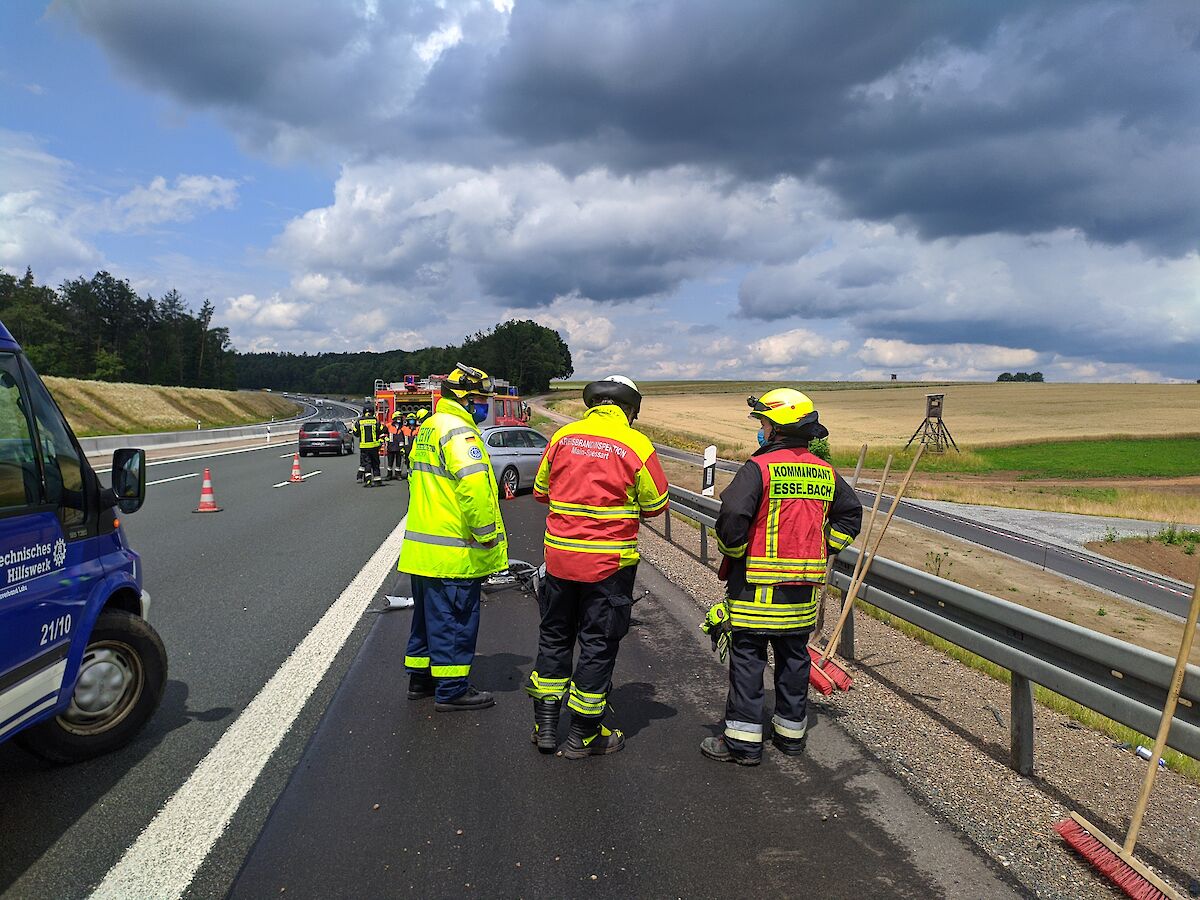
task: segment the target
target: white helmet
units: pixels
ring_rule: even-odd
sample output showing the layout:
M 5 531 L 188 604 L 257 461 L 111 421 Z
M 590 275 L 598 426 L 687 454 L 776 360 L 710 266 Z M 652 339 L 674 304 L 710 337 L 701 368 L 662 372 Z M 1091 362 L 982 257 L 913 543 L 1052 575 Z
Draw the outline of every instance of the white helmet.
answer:
M 592 382 L 585 386 L 583 393 L 584 404 L 589 408 L 605 404 L 613 404 L 627 409 L 631 423 L 639 415 L 642 396 L 635 383 L 630 379 L 621 375 L 611 375 L 601 380 Z

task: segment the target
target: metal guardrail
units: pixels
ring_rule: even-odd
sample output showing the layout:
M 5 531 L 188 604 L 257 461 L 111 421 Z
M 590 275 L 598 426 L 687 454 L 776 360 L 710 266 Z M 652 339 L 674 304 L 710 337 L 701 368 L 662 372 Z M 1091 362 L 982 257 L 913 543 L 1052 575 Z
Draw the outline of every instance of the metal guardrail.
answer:
M 304 414 L 272 422 L 241 426 L 153 433 L 98 436 L 78 439 L 81 448 L 86 455 L 100 454 L 124 447 L 139 447 L 145 449 L 168 446 L 190 446 L 221 442 L 243 438 L 283 435 L 299 424 L 313 418 L 319 410 L 312 404 L 296 400 L 306 408 Z
M 1156 733 L 1174 666 L 1174 659 L 880 557 L 873 563 L 859 598 L 887 612 L 1011 671 L 1011 766 L 1022 775 L 1033 773 L 1033 684 L 1039 684 L 1113 720 L 1150 736 Z M 1200 667 L 1189 665 L 1167 745 L 1194 758 L 1200 758 Z M 708 564 L 707 531 L 714 525 L 720 502 L 671 485 L 669 509 L 664 524 L 665 537 L 671 539 L 670 516 L 672 511 L 701 525 L 701 561 Z M 833 578 L 834 585 L 845 591 L 859 551 L 851 546 L 838 555 Z

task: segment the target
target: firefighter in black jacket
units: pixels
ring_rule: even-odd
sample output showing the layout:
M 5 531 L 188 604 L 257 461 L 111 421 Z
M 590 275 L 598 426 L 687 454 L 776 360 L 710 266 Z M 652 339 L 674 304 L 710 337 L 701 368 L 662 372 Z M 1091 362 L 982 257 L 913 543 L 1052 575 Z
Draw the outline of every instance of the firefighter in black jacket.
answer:
M 716 639 L 715 629 L 728 629 L 730 683 L 722 735 L 704 739 L 700 750 L 708 758 L 757 766 L 762 756 L 764 683 L 768 643 L 774 650 L 776 704 L 772 724 L 772 742 L 782 753 L 793 755 L 803 752 L 806 734 L 809 669 L 808 639 L 815 625 L 819 590 L 824 580 L 827 558 L 850 544 L 861 528 L 862 506 L 854 492 L 829 463 L 807 450 L 811 440 L 828 436 L 809 397 L 798 391 L 780 387 L 748 401 L 753 417 L 761 421 L 760 449 L 746 462 L 723 493 L 716 528 L 719 548 L 728 560 L 726 600 L 711 609 L 704 628 Z

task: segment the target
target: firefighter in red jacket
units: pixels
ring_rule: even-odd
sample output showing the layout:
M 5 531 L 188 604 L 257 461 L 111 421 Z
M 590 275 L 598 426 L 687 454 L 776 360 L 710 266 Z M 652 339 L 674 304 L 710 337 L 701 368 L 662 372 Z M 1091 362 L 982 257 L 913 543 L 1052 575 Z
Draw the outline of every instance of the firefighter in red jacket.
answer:
M 640 519 L 662 514 L 668 505 L 668 484 L 651 441 L 631 427 L 640 410 L 641 396 L 632 380 L 617 375 L 586 385 L 582 396 L 588 409 L 583 418 L 558 430 L 545 451 L 534 484 L 534 498 L 549 505 L 545 537 L 546 576 L 539 599 L 542 614 L 537 661 L 525 687 L 534 700 L 533 742 L 545 753 L 554 752 L 561 701 L 565 694 L 572 717 L 570 732 L 560 754 L 569 760 L 621 751 L 625 742 L 620 730 L 609 730 L 603 722 L 620 640 L 628 633 L 638 555 L 637 541 Z M 579 646 L 578 663 L 571 667 L 576 640 Z
M 755 766 L 762 760 L 764 679 L 768 643 L 774 650 L 775 711 L 772 721 L 772 743 L 785 755 L 801 754 L 806 739 L 809 668 L 808 639 L 815 625 L 819 590 L 824 580 L 827 558 L 850 544 L 861 528 L 862 506 L 855 493 L 830 464 L 807 450 L 811 440 L 828 436 L 809 397 L 799 391 L 780 387 L 748 401 L 754 418 L 760 420 L 759 447 L 724 491 L 715 529 L 719 548 L 728 560 L 726 600 L 709 612 L 707 623 L 719 620 L 729 628 L 730 675 L 723 734 L 702 740 L 701 751 L 708 758 Z

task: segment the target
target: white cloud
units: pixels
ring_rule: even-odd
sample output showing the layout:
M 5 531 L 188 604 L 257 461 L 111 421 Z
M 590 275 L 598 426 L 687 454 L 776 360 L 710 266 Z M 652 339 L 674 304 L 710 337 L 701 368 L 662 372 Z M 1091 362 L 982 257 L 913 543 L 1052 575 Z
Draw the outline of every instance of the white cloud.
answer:
M 310 319 L 313 310 L 310 305 L 294 301 L 285 300 L 278 293 L 262 300 L 251 293 L 228 299 L 226 306 L 226 317 L 234 324 L 278 331 L 303 330 L 311 324 Z
M 234 209 L 238 199 L 238 180 L 215 176 L 193 175 L 178 175 L 170 186 L 164 176 L 156 176 L 146 185 L 136 187 L 108 204 L 104 227 L 112 231 L 131 230 L 164 223 L 189 221 L 199 213 L 220 209 Z
M 901 368 L 920 367 L 929 370 L 941 370 L 959 372 L 969 369 L 989 371 L 996 369 L 1018 369 L 1036 366 L 1040 356 L 1033 350 L 974 344 L 922 345 L 899 340 L 868 338 L 855 356 L 867 364 Z
M 832 355 L 840 354 L 847 349 L 848 343 L 843 340 L 830 341 L 823 336 L 807 329 L 797 328 L 777 334 L 773 334 L 752 343 L 750 349 L 752 360 L 757 363 L 768 366 L 801 366 L 800 371 L 806 371 L 813 363 Z

